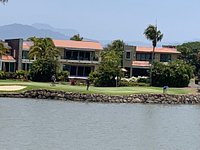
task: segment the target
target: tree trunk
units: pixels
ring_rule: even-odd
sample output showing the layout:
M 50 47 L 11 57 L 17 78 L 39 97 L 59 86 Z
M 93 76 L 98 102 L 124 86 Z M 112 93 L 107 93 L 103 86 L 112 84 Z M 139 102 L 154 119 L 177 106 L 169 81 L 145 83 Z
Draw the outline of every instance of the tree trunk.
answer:
M 152 87 L 152 71 L 155 57 L 155 47 L 153 46 L 152 56 L 151 57 L 151 61 L 150 66 L 151 64 L 150 69 L 150 84 Z

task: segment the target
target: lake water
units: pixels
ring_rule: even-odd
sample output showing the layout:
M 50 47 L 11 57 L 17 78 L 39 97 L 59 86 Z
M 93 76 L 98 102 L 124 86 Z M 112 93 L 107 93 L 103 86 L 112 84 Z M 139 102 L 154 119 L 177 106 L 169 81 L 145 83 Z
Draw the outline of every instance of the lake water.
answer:
M 176 105 L 172 106 L 168 105 L 152 105 L 130 104 L 113 104 L 79 103 L 56 101 L 46 101 L 26 99 L 20 99 L 0 98 L 0 150 L 200 150 L 200 105 Z

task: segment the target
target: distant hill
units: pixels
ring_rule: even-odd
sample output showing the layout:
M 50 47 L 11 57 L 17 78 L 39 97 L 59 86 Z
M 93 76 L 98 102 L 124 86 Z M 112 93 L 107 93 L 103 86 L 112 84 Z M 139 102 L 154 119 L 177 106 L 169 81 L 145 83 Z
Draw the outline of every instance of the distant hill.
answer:
M 43 29 L 50 30 L 55 32 L 59 32 L 60 34 L 64 34 L 65 36 L 72 37 L 74 35 L 80 33 L 76 30 L 72 29 L 65 29 L 55 28 L 47 24 L 37 23 L 33 23 L 35 24 L 30 25 L 38 29 Z
M 48 27 L 50 28 L 42 28 L 36 27 L 38 28 L 29 25 L 17 24 L 12 24 L 8 25 L 0 26 L 0 39 L 6 39 L 17 38 L 21 38 L 26 39 L 33 36 L 40 37 L 50 37 L 54 39 L 69 39 L 71 36 L 72 33 L 74 36 L 73 31 L 76 35 L 77 32 L 74 30 L 66 29 L 65 32 L 63 28 L 63 31 L 66 33 L 62 33 L 60 32 L 62 29 L 59 31 L 59 29 L 57 29 L 57 30 L 50 26 Z

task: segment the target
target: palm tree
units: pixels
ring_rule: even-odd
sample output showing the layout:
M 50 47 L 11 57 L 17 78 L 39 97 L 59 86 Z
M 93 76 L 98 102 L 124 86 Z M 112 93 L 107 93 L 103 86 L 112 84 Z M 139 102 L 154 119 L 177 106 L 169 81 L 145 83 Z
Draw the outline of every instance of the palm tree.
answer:
M 71 40 L 78 41 L 82 41 L 83 39 L 84 38 L 79 36 L 81 35 L 78 34 L 76 35 L 75 35 L 69 39 Z
M 153 50 L 152 53 L 151 60 L 150 75 L 150 83 L 152 86 L 152 70 L 155 57 L 155 49 L 157 45 L 157 42 L 162 40 L 163 36 L 163 35 L 160 30 L 157 29 L 157 26 L 151 25 L 150 25 L 145 29 L 144 33 L 145 37 L 149 40 L 152 41 Z
M 41 38 L 31 37 L 33 38 L 29 38 L 29 40 L 33 41 L 34 45 L 32 46 L 31 47 L 29 51 L 29 58 L 33 58 L 35 57 L 39 59 L 53 59 L 57 58 L 60 54 L 58 49 L 55 46 L 51 38 Z

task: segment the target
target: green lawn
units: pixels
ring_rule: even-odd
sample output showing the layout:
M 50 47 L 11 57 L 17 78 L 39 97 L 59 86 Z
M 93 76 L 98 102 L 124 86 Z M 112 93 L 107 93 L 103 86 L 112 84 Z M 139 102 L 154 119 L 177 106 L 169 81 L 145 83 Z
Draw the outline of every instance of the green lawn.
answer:
M 43 89 L 56 90 L 60 90 L 72 92 L 89 93 L 107 94 L 112 95 L 127 95 L 131 94 L 150 93 L 162 93 L 162 88 L 160 87 L 116 87 L 96 87 L 90 86 L 89 91 L 86 91 L 86 86 L 72 86 L 68 84 L 65 85 L 61 84 L 56 84 L 56 86 L 50 86 L 50 83 L 29 82 L 26 82 L 15 80 L 0 80 L 0 86 L 7 85 L 22 85 L 26 86 L 26 88 L 20 91 L 22 91 L 34 89 Z M 195 93 L 193 92 L 197 89 L 185 88 L 169 88 L 167 93 L 170 94 L 186 94 Z

